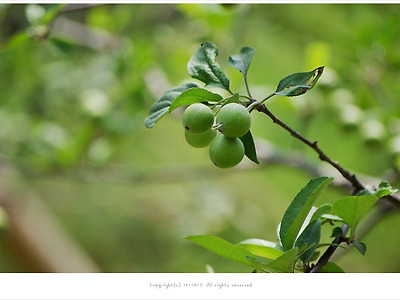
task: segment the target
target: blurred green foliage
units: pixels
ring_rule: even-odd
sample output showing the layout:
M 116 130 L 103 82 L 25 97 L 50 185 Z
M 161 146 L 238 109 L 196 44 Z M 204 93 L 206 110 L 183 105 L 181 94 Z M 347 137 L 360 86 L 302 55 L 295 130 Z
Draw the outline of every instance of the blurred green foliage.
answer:
M 250 272 L 248 268 L 233 264 L 181 239 L 182 235 L 215 234 L 235 244 L 249 237 L 270 239 L 276 235 L 276 227 L 287 206 L 298 191 L 314 175 L 300 168 L 271 163 L 252 169 L 217 170 L 209 161 L 207 151 L 193 149 L 185 143 L 178 110 L 163 119 L 151 130 L 144 127 L 143 122 L 153 102 L 167 89 L 190 81 L 185 66 L 202 41 L 210 40 L 219 48 L 218 60 L 231 80 L 231 91 L 245 93 L 240 73 L 227 65 L 228 56 L 239 52 L 242 46 L 252 46 L 257 50 L 247 76 L 253 96 L 261 99 L 274 91 L 279 80 L 289 74 L 325 65 L 325 71 L 315 88 L 306 95 L 293 99 L 277 97 L 268 103 L 270 110 L 289 125 L 317 143 L 328 155 L 356 173 L 388 180 L 394 187 L 399 186 L 400 152 L 400 5 L 284 4 L 185 4 L 165 5 L 145 4 L 91 5 L 78 8 L 71 5 L 1 4 L 0 12 L 0 161 L 18 170 L 18 175 L 0 172 L 1 180 L 9 181 L 22 190 L 32 190 L 48 204 L 66 228 L 106 272 L 204 272 L 207 263 L 217 272 Z M 346 272 L 400 272 L 400 260 L 398 256 L 400 219 L 398 214 L 392 214 L 379 223 L 363 240 L 369 247 L 364 257 L 353 250 L 337 262 Z M 299 157 L 316 166 L 321 165 L 317 156 L 261 114 L 253 113 L 253 135 L 283 149 L 290 159 Z M 0 260 L 0 270 L 6 272 L 25 269 L 13 262 L 10 252 Z M 331 187 L 318 203 L 331 202 L 339 197 L 348 195 L 348 191 Z

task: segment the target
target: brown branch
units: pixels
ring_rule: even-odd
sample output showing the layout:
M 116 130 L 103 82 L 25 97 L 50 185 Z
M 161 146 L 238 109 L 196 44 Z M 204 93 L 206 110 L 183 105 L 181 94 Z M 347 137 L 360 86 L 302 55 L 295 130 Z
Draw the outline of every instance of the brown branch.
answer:
M 265 105 L 259 105 L 255 108 L 259 111 L 267 115 L 271 118 L 273 122 L 277 124 L 283 128 L 287 131 L 294 137 L 298 139 L 315 151 L 319 155 L 319 159 L 328 163 L 341 173 L 341 175 L 351 184 L 354 189 L 352 192 L 353 195 L 367 188 L 365 185 L 359 181 L 355 174 L 351 174 L 349 171 L 344 168 L 337 162 L 333 160 L 329 157 L 321 150 L 317 144 L 318 141 L 312 142 L 294 130 L 282 121 L 275 116 Z M 400 198 L 394 195 L 389 195 L 384 198 L 399 210 L 400 208 Z
M 345 235 L 349 229 L 348 225 L 344 224 L 342 226 L 343 235 L 335 238 L 332 243 L 320 258 L 317 263 L 317 264 L 312 267 L 309 272 L 312 273 L 318 273 L 326 264 L 334 253 L 338 247 L 342 242 L 346 241 Z

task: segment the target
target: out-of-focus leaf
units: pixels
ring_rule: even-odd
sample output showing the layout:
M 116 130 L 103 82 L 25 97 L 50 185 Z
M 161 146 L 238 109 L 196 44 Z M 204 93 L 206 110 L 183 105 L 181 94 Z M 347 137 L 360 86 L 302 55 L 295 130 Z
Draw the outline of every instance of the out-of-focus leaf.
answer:
M 28 21 L 31 25 L 49 25 L 52 20 L 56 17 L 61 10 L 66 4 L 52 4 L 44 6 L 45 5 L 37 4 L 28 4 L 25 9 L 26 17 Z
M 2 229 L 6 228 L 9 224 L 9 220 L 7 212 L 3 209 L 4 208 L 0 206 L 0 233 Z
M 12 50 L 21 46 L 27 45 L 31 40 L 30 36 L 25 32 L 21 32 L 16 34 L 7 42 L 0 48 L 0 53 L 1 53 Z
M 49 40 L 57 49 L 66 54 L 70 53 L 75 47 L 77 45 L 72 42 L 61 38 L 55 37 L 51 37 Z

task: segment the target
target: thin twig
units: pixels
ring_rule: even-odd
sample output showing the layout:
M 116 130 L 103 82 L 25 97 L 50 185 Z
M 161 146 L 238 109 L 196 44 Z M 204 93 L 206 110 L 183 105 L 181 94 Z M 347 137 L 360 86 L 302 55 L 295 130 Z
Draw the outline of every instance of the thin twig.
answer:
M 365 185 L 359 181 L 355 174 L 351 174 L 349 171 L 344 168 L 337 162 L 333 160 L 329 157 L 321 150 L 317 144 L 318 141 L 312 142 L 294 130 L 285 123 L 279 119 L 264 105 L 259 105 L 255 107 L 258 111 L 263 113 L 267 115 L 271 118 L 273 122 L 277 124 L 283 128 L 287 131 L 294 137 L 298 139 L 311 148 L 319 155 L 320 160 L 324 161 L 328 163 L 340 172 L 340 173 L 345 179 L 349 181 L 354 189 L 352 192 L 353 195 L 367 188 Z M 400 210 L 400 198 L 394 195 L 389 195 L 384 198 L 394 206 Z
M 327 263 L 338 247 L 342 242 L 346 241 L 345 234 L 347 233 L 349 226 L 343 223 L 342 227 L 343 235 L 335 238 L 333 242 L 331 243 L 334 244 L 328 247 L 328 248 L 320 258 L 317 263 L 317 264 L 312 267 L 309 272 L 312 273 L 318 273 Z

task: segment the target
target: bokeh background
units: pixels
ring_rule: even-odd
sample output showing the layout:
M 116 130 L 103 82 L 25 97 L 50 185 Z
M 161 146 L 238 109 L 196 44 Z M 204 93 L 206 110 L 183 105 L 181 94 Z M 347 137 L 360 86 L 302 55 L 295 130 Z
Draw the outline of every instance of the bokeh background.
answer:
M 357 174 L 365 184 L 378 184 L 380 179 L 388 180 L 394 187 L 400 187 L 400 5 L 284 4 L 159 4 L 77 5 L 1 4 L 0 13 L 0 272 L 205 272 L 211 268 L 216 272 L 252 272 L 249 268 L 226 260 L 183 239 L 186 235 L 201 234 L 217 235 L 233 243 L 249 238 L 262 238 L 276 242 L 276 228 L 286 208 L 299 190 L 312 178 L 321 175 L 332 175 L 337 178 L 318 201 L 319 205 L 350 194 L 341 178 L 330 166 L 319 161 L 317 155 L 257 111 L 252 114 L 252 128 L 261 162 L 259 167 L 246 159 L 235 169 L 219 170 L 209 161 L 207 149 L 195 149 L 185 144 L 179 111 L 163 118 L 150 130 L 143 123 L 153 102 L 168 89 L 186 82 L 197 82 L 187 75 L 186 64 L 204 40 L 212 41 L 219 49 L 218 61 L 231 81 L 231 90 L 245 93 L 241 74 L 227 64 L 229 55 L 237 54 L 242 46 L 251 46 L 257 49 L 248 76 L 253 96 L 261 99 L 275 90 L 277 83 L 286 75 L 324 65 L 326 70 L 315 88 L 305 95 L 294 98 L 273 97 L 268 104 L 271 111 L 293 128 L 317 143 L 329 156 Z M 400 213 L 388 212 L 361 237 L 368 247 L 364 257 L 353 249 L 335 259 L 346 272 L 400 272 Z M 331 241 L 329 227 L 322 238 L 327 242 Z

